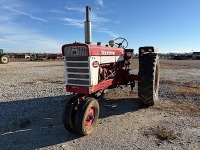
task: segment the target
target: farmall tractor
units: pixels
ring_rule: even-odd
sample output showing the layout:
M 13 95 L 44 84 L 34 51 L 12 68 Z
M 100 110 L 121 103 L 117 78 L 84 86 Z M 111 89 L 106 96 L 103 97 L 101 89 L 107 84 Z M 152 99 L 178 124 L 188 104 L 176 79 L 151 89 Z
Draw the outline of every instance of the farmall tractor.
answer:
M 129 71 L 130 60 L 133 56 L 133 49 L 127 49 L 128 43 L 126 39 L 122 38 L 118 38 L 113 41 L 108 42 L 110 44 L 102 47 L 99 41 L 96 45 L 91 44 L 91 23 L 89 17 L 89 11 L 91 10 L 89 6 L 86 6 L 85 36 L 85 43 L 79 43 L 67 44 L 62 46 L 62 53 L 64 57 L 66 74 L 66 90 L 73 93 L 74 95 L 67 103 L 64 109 L 62 118 L 64 126 L 67 130 L 74 133 L 78 133 L 83 135 L 87 135 L 91 133 L 94 129 L 96 127 L 99 114 L 99 104 L 95 97 L 104 94 L 104 90 L 108 88 L 115 88 L 121 85 L 129 85 L 132 91 L 135 86 L 135 81 L 139 82 L 138 83 L 138 96 L 142 103 L 146 106 L 151 106 L 155 104 L 158 99 L 159 75 L 159 61 L 158 56 L 154 47 L 148 46 L 139 48 L 139 71 L 138 75 L 130 74 Z

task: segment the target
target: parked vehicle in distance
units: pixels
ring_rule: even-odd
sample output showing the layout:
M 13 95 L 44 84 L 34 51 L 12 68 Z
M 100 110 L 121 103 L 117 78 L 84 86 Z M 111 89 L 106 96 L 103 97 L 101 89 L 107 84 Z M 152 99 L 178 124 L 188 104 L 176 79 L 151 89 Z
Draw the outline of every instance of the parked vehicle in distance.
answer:
M 7 55 L 3 53 L 3 49 L 0 49 L 0 63 L 5 64 L 9 63 L 10 59 L 9 55 Z

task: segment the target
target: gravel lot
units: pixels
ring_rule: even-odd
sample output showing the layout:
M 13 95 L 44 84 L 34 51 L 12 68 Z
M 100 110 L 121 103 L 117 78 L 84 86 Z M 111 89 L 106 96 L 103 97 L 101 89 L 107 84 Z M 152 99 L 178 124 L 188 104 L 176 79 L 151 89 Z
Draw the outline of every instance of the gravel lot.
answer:
M 200 150 L 200 60 L 186 60 L 182 61 L 170 60 L 160 60 L 161 65 L 160 98 L 160 102 L 155 106 L 148 108 L 141 108 L 141 104 L 137 97 L 137 89 L 133 90 L 136 94 L 134 96 L 130 93 L 128 88 L 111 90 L 105 96 L 105 100 L 99 100 L 100 104 L 100 117 L 98 125 L 96 129 L 91 135 L 83 137 L 70 133 L 64 129 L 61 119 L 63 108 L 65 104 L 72 95 L 65 91 L 64 74 L 64 63 L 61 61 L 39 62 L 12 62 L 6 65 L 0 65 L 0 149 L 65 149 L 69 150 L 78 149 L 134 149 L 146 150 L 163 149 L 165 150 L 174 149 Z M 138 67 L 137 60 L 133 60 L 133 66 Z M 133 72 L 137 72 L 136 68 Z

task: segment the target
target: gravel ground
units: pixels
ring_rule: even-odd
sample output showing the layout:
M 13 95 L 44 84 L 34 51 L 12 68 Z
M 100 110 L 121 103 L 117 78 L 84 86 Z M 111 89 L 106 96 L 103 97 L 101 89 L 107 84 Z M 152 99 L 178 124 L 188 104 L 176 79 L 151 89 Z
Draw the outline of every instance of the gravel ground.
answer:
M 72 134 L 65 130 L 61 120 L 63 108 L 66 102 L 70 99 L 71 95 L 65 91 L 64 74 L 64 64 L 62 61 L 42 62 L 12 62 L 6 65 L 0 65 L 0 149 L 71 149 L 134 149 L 147 150 L 162 149 L 166 150 L 173 149 L 185 149 L 196 150 L 200 149 L 200 65 L 200 61 L 184 60 L 186 61 L 164 60 L 160 60 L 161 64 L 161 81 L 159 94 L 160 96 L 160 102 L 155 106 L 148 108 L 141 108 L 141 104 L 137 97 L 137 89 L 134 90 L 135 96 L 131 95 L 128 88 L 111 90 L 105 96 L 105 100 L 99 100 L 100 106 L 100 117 L 98 125 L 94 132 L 90 135 L 82 137 L 76 134 Z M 138 67 L 137 60 L 133 60 L 133 66 Z M 137 68 L 133 72 L 137 72 Z

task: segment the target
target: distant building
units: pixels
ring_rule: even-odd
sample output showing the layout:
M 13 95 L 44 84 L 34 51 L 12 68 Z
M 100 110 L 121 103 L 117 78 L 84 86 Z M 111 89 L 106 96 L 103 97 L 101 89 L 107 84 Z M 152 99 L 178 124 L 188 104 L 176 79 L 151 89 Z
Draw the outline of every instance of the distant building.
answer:
M 194 60 L 195 59 L 200 59 L 200 52 L 193 52 L 192 56 Z

